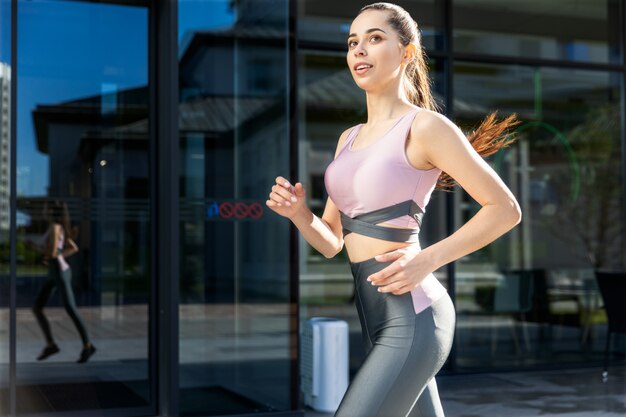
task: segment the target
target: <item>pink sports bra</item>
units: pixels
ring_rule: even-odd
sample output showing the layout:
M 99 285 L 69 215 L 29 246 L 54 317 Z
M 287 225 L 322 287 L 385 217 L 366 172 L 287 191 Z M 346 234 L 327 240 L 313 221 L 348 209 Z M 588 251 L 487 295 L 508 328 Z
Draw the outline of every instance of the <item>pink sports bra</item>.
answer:
M 370 236 L 381 234 L 380 238 L 387 240 L 402 241 L 417 241 L 417 233 L 421 226 L 421 220 L 441 172 L 437 167 L 427 170 L 417 169 L 410 165 L 405 152 L 405 143 L 414 118 L 420 108 L 415 108 L 400 117 L 387 133 L 368 146 L 362 149 L 352 149 L 352 145 L 363 124 L 356 125 L 350 130 L 344 143 L 336 158 L 328 166 L 323 177 L 328 194 L 342 214 L 342 223 L 359 221 L 359 216 L 368 216 L 367 223 L 362 222 L 344 231 L 344 235 L 357 228 L 360 234 L 364 227 L 370 230 L 377 228 Z M 399 238 L 386 238 L 383 228 L 376 226 L 386 224 L 412 230 Z M 385 216 L 375 215 L 385 212 Z
M 421 109 L 417 108 L 403 114 L 387 133 L 364 149 L 352 149 L 352 144 L 357 136 L 362 124 L 353 127 L 336 157 L 327 167 L 324 178 L 326 188 L 330 197 L 339 209 L 344 236 L 352 232 L 385 240 L 403 242 L 419 242 L 418 235 L 423 214 L 442 171 L 437 168 L 426 170 L 417 169 L 411 166 L 405 154 L 405 145 L 409 130 L 416 114 Z M 447 290 L 438 280 L 433 273 L 429 273 L 420 284 L 410 291 L 415 313 L 421 312 L 445 294 Z M 384 223 L 400 227 L 383 227 Z

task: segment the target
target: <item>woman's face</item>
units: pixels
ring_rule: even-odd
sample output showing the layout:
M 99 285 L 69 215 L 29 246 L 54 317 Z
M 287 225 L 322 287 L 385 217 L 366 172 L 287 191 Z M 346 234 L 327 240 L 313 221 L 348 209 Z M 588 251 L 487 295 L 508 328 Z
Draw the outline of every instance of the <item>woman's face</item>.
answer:
M 375 91 L 383 89 L 392 82 L 399 79 L 404 70 L 403 59 L 405 51 L 396 32 L 387 22 L 387 12 L 378 10 L 366 10 L 357 16 L 352 23 L 347 41 L 348 45 L 347 60 L 348 66 L 355 81 L 359 87 L 367 91 Z

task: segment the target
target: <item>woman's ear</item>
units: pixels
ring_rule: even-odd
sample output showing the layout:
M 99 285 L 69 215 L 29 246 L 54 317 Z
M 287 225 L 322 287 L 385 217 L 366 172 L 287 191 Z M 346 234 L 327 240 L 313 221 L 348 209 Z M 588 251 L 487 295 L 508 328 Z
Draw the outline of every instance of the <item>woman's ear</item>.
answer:
M 417 47 L 414 43 L 410 43 L 404 47 L 404 51 L 403 62 L 404 64 L 408 64 L 413 61 L 414 61 L 417 53 Z

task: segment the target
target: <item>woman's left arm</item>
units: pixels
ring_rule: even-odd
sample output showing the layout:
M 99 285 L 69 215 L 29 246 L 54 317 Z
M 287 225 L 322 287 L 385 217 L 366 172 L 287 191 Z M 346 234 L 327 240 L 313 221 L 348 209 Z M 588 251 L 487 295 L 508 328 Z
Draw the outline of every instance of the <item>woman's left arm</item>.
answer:
M 410 140 L 419 142 L 419 147 L 430 163 L 449 175 L 482 206 L 474 216 L 451 235 L 415 253 L 408 248 L 376 256 L 377 261 L 385 262 L 403 259 L 370 276 L 373 285 L 380 285 L 379 291 L 400 294 L 419 284 L 428 274 L 447 264 L 479 249 L 492 242 L 521 222 L 521 210 L 515 197 L 497 174 L 489 165 L 474 149 L 459 127 L 439 113 L 428 111 L 418 112 L 412 126 Z
M 62 253 L 64 258 L 66 258 L 78 252 L 79 249 L 77 244 L 76 244 L 74 240 L 69 237 L 67 239 L 68 247 Z

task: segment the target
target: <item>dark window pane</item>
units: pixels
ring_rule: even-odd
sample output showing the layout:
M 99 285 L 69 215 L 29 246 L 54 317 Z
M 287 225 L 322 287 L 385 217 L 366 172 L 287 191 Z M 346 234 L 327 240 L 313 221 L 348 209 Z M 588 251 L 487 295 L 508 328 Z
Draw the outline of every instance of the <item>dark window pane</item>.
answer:
M 488 112 L 498 109 L 502 116 L 516 111 L 522 122 L 515 130 L 519 138 L 515 144 L 488 158 L 490 164 L 517 197 L 523 213 L 523 221 L 510 232 L 486 247 L 459 260 L 456 277 L 458 366 L 463 369 L 484 370 L 586 362 L 601 359 L 592 352 L 603 352 L 606 318 L 595 278 L 595 270 L 622 270 L 626 267 L 624 233 L 623 181 L 621 177 L 620 122 L 620 74 L 594 71 L 479 64 L 457 63 L 454 68 L 455 113 L 457 122 L 466 131 L 472 130 Z M 456 214 L 464 223 L 481 207 L 465 193 L 459 193 Z
M 347 38 L 352 20 L 356 17 L 361 7 L 368 3 L 325 0 L 298 0 L 298 7 L 299 16 L 298 25 L 298 34 L 299 40 L 336 44 L 340 48 L 347 49 Z M 424 46 L 429 50 L 444 48 L 441 40 L 443 32 L 441 23 L 442 19 L 436 4 L 436 0 L 413 0 L 392 2 L 406 9 L 416 21 L 421 31 Z
M 122 409 L 125 415 L 149 415 L 150 394 L 148 330 L 151 287 L 149 162 L 148 109 L 148 9 L 141 7 L 70 1 L 20 1 L 18 9 L 19 55 L 17 130 L 17 328 L 17 415 L 25 415 Z M 98 349 L 84 364 L 75 364 L 88 342 Z M 54 343 L 60 351 L 41 360 L 40 354 Z
M 620 63 L 619 39 L 620 27 L 625 23 L 620 20 L 619 2 L 608 0 L 563 0 L 504 2 L 497 0 L 455 0 L 453 4 L 454 40 L 454 48 L 455 52 L 487 54 L 572 61 L 607 63 Z
M 277 176 L 289 177 L 290 156 L 288 103 L 289 85 L 287 40 L 288 4 L 287 0 L 268 0 L 244 2 L 179 0 L 180 78 L 180 229 L 180 391 L 181 416 L 240 414 L 289 410 L 294 387 L 291 366 L 296 354 L 291 348 L 295 336 L 290 298 L 289 220 L 274 213 L 265 203 Z

